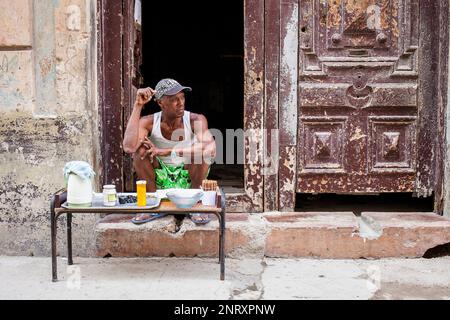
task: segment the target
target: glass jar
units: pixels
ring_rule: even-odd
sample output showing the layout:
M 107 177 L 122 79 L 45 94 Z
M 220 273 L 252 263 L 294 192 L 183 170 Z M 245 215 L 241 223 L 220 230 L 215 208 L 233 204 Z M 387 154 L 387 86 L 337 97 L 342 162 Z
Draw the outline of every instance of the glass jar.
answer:
M 115 185 L 104 185 L 103 188 L 103 205 L 109 207 L 111 207 L 116 206 L 117 202 L 117 194 L 116 190 Z

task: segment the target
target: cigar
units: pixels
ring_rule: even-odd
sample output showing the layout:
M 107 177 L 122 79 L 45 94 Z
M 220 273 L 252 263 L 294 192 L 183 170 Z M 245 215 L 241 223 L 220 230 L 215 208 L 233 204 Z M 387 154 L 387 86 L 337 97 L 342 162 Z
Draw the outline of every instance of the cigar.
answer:
M 203 180 L 202 183 L 202 189 L 205 191 L 215 191 L 217 188 L 217 181 L 213 180 Z

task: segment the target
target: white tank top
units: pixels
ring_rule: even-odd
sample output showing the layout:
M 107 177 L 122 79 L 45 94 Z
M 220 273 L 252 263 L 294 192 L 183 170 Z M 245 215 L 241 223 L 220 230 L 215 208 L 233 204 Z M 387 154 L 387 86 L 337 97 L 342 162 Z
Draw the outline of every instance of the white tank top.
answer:
M 176 140 L 169 140 L 165 138 L 162 134 L 161 129 L 161 120 L 162 112 L 155 113 L 153 121 L 153 128 L 149 139 L 154 143 L 157 148 L 166 149 L 171 149 L 175 147 L 175 146 L 184 148 L 190 146 L 196 142 L 197 142 L 197 138 L 192 130 L 190 122 L 190 111 L 184 111 L 183 119 L 184 135 L 184 140 L 180 141 Z M 184 157 L 177 157 L 173 159 L 170 155 L 168 156 L 159 156 L 160 159 L 166 164 L 174 166 L 181 164 L 181 162 L 190 163 L 190 159 L 182 158 Z M 173 134 L 172 138 L 177 139 L 181 134 L 181 129 L 177 129 Z

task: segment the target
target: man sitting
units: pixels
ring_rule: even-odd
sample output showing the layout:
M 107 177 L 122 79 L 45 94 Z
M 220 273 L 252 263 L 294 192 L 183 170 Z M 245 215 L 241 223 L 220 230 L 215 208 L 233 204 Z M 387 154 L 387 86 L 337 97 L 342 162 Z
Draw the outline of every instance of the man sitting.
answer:
M 157 85 L 154 90 L 150 88 L 141 89 L 137 91 L 136 100 L 124 134 L 123 147 L 125 152 L 133 155 L 133 165 L 139 179 L 147 181 L 147 191 L 154 192 L 158 189 L 162 189 L 174 187 L 183 188 L 200 188 L 202 182 L 207 176 L 211 164 L 216 154 L 216 145 L 213 137 L 209 130 L 206 116 L 185 111 L 185 91 L 191 91 L 191 87 L 185 87 L 172 79 L 163 79 Z M 144 107 L 154 96 L 162 111 L 140 118 L 141 111 Z M 191 219 L 196 223 L 206 223 L 210 220 L 208 214 L 190 214 Z M 152 220 L 152 215 L 142 214 L 135 217 L 134 222 L 145 222 Z

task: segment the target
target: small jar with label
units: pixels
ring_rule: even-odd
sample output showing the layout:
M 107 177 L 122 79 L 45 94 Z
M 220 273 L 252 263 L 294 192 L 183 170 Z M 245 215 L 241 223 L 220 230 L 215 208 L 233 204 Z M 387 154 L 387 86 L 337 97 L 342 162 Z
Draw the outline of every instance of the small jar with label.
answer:
M 116 206 L 117 204 L 117 194 L 116 190 L 115 185 L 104 185 L 103 188 L 103 202 L 104 206 L 111 207 Z

